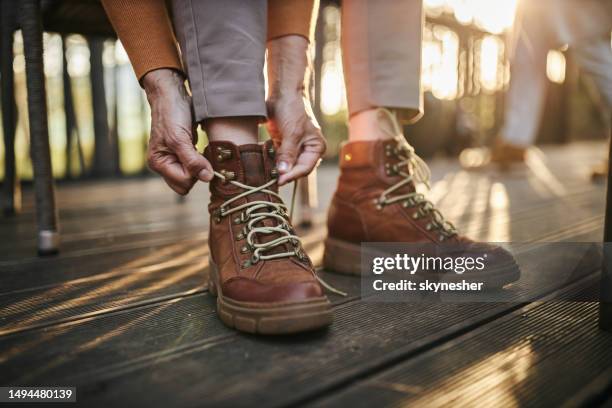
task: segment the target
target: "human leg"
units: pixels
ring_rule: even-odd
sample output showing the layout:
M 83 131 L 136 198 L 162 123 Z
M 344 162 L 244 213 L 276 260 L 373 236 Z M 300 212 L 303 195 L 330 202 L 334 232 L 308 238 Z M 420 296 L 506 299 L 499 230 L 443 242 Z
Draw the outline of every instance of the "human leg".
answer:
M 418 45 L 405 51 L 407 37 L 393 38 L 392 33 L 412 33 L 412 42 L 421 43 L 422 2 L 388 2 L 386 8 L 379 8 L 379 2 L 350 2 L 343 15 L 343 26 L 363 27 L 365 34 L 357 31 L 343 38 L 345 73 L 350 115 L 349 140 L 342 148 L 340 160 L 340 175 L 337 188 L 328 213 L 328 237 L 325 244 L 324 267 L 337 272 L 355 274 L 361 273 L 361 242 L 390 242 L 474 245 L 471 241 L 459 235 L 454 226 L 416 189 L 417 183 L 429 183 L 429 170 L 405 139 L 398 118 L 415 119 L 420 112 L 420 63 L 416 63 L 421 54 Z M 499 247 L 484 245 L 483 250 L 489 251 L 495 262 L 508 264 L 507 270 L 502 275 L 478 277 L 492 286 L 501 286 L 518 278 L 519 272 L 511 255 Z M 385 31 L 386 24 L 397 20 L 398 27 L 393 27 L 388 38 L 372 41 L 371 36 Z M 402 17 L 413 17 L 417 28 L 408 31 L 401 23 Z M 379 14 L 384 11 L 386 15 L 376 15 L 375 19 L 363 10 L 370 11 L 373 6 Z M 375 27 L 368 18 L 378 23 Z M 366 20 L 357 22 L 358 17 Z
M 237 0 L 211 1 L 175 0 L 173 4 L 175 25 L 192 91 L 196 120 L 203 123 L 211 140 L 204 153 L 217 175 L 210 184 L 211 196 L 209 291 L 216 294 L 219 316 L 228 325 L 242 331 L 265 334 L 291 333 L 319 328 L 331 324 L 331 309 L 314 272 L 313 267 L 291 225 L 287 208 L 278 195 L 275 149 L 270 142 L 257 144 L 257 124 L 266 114 L 263 71 L 266 36 L 266 0 L 245 2 Z
M 422 96 L 420 79 L 421 65 L 421 50 L 423 19 L 422 1 L 418 0 L 385 2 L 379 2 L 364 0 L 347 1 L 342 4 L 342 38 L 343 64 L 346 84 L 349 115 L 349 141 L 383 139 L 388 137 L 379 130 L 377 108 L 384 107 L 394 110 L 403 122 L 415 121 L 422 113 Z

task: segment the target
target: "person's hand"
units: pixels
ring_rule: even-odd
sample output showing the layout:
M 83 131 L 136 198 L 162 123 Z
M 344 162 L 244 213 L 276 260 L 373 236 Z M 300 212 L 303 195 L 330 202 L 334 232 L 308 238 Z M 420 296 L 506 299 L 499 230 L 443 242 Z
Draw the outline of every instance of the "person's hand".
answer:
M 279 172 L 279 186 L 309 174 L 318 164 L 326 149 L 326 143 L 308 100 L 304 95 L 297 94 L 285 95 L 277 99 L 268 99 L 267 106 L 269 119 L 267 123 L 268 131 L 278 148 L 277 155 L 277 168 Z
M 277 154 L 277 166 L 280 176 L 278 181 L 281 185 L 307 175 L 315 168 L 326 149 L 326 143 L 312 110 L 306 92 L 307 87 L 305 83 L 308 75 L 308 49 L 309 45 L 307 39 L 298 35 L 289 35 L 274 39 L 268 42 L 268 72 L 269 94 L 267 102 L 268 117 L 267 128 L 278 149 Z
M 208 182 L 213 178 L 212 166 L 196 149 L 197 135 L 194 124 L 190 97 L 185 88 L 184 79 L 178 72 L 168 69 L 158 69 L 145 74 L 142 81 L 151 109 L 151 130 L 147 156 L 147 161 L 150 168 L 162 176 L 168 185 L 177 193 L 183 195 L 188 193 L 197 180 Z

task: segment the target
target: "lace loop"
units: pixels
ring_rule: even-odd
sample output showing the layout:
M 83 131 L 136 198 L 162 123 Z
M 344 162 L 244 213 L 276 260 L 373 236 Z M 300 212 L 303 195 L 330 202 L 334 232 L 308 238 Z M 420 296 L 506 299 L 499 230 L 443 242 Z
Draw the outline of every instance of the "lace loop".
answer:
M 228 178 L 222 173 L 215 171 L 214 174 L 221 179 L 245 191 L 223 202 L 213 214 L 217 217 L 222 218 L 236 213 L 240 215 L 234 219 L 246 224 L 241 233 L 246 240 L 247 248 L 254 249 L 249 263 L 254 264 L 261 260 L 276 259 L 295 256 L 301 245 L 299 237 L 293 234 L 289 228 L 284 228 L 287 224 L 287 208 L 279 194 L 268 188 L 278 181 L 273 179 L 257 187 L 250 186 Z M 265 193 L 277 198 L 280 202 L 257 200 L 244 203 L 230 208 L 231 204 L 254 193 Z M 263 243 L 257 242 L 253 239 L 260 234 L 266 235 L 279 233 L 279 237 Z M 271 249 L 290 243 L 295 249 L 279 253 L 267 254 Z M 256 225 L 267 219 L 277 219 L 278 225 L 274 226 Z M 295 184 L 293 197 L 295 197 Z M 289 214 L 290 220 L 292 210 Z
M 431 219 L 428 230 L 435 230 L 440 232 L 441 240 L 452 237 L 458 233 L 452 223 L 444 219 L 440 211 L 436 209 L 433 203 L 426 199 L 424 195 L 416 191 L 392 196 L 389 195 L 409 184 L 424 184 L 429 190 L 431 173 L 426 163 L 415 152 L 413 147 L 405 140 L 400 126 L 394 114 L 388 110 L 380 108 L 377 112 L 381 120 L 391 125 L 391 129 L 381 125 L 383 132 L 392 137 L 396 141 L 396 146 L 387 145 L 387 156 L 394 156 L 400 160 L 390 168 L 398 175 L 402 176 L 402 180 L 383 191 L 376 202 L 377 208 L 382 209 L 384 206 L 399 202 L 405 207 L 418 207 L 417 211 L 412 215 L 415 220 L 428 215 Z
M 215 218 L 221 218 L 240 211 L 240 219 L 245 219 L 246 225 L 240 232 L 246 240 L 246 248 L 254 249 L 251 258 L 242 262 L 242 267 L 246 268 L 262 260 L 269 260 L 295 256 L 301 260 L 307 260 L 307 255 L 302 251 L 300 238 L 293 234 L 293 230 L 287 221 L 292 219 L 298 182 L 294 182 L 290 211 L 287 214 L 287 208 L 279 194 L 267 189 L 278 181 L 274 179 L 258 187 L 249 186 L 234 180 L 230 180 L 222 173 L 214 171 L 214 175 L 225 181 L 245 190 L 245 191 L 226 201 L 212 213 Z M 278 198 L 280 202 L 263 201 L 259 200 L 245 203 L 232 208 L 227 207 L 232 203 L 257 192 L 266 193 Z M 338 295 L 346 297 L 348 294 L 335 288 L 321 278 L 318 274 L 314 273 L 316 279 L 327 290 Z M 264 243 L 257 243 L 252 238 L 257 234 L 271 234 L 280 233 L 280 237 Z M 272 254 L 264 254 L 263 252 L 288 243 L 292 244 L 295 250 Z M 256 224 L 268 218 L 274 218 L 281 223 L 276 226 L 256 226 Z M 267 210 L 272 207 L 272 211 L 255 212 L 259 210 Z

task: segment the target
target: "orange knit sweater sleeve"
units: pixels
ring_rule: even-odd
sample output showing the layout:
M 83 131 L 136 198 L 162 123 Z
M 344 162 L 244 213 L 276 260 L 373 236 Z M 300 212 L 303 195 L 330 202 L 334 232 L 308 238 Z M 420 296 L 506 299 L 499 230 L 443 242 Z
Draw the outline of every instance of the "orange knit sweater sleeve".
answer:
M 319 0 L 268 0 L 268 31 L 267 36 L 269 40 L 287 35 L 301 35 L 312 41 L 318 10 Z
M 164 0 L 102 0 L 102 4 L 110 20 L 130 59 L 137 77 L 139 81 L 146 73 L 159 68 L 169 68 L 182 71 L 178 48 L 167 8 Z M 287 35 L 301 35 L 310 40 L 313 36 L 318 8 L 318 0 L 269 0 L 268 9 L 268 40 Z
M 110 20 L 130 59 L 137 77 L 139 81 L 147 72 L 161 68 L 169 68 L 182 71 L 180 59 L 176 41 L 170 20 L 168 11 L 164 0 L 102 0 L 102 4 Z

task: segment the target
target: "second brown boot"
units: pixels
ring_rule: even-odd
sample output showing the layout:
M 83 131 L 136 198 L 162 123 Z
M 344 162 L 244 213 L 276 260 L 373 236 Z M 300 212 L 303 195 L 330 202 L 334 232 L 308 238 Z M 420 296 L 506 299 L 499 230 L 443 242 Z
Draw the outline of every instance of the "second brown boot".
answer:
M 480 280 L 488 287 L 501 287 L 520 278 L 520 271 L 512 255 L 499 246 L 474 242 L 458 234 L 454 226 L 444 218 L 438 209 L 420 193 L 416 192 L 416 183 L 429 181 L 429 169 L 400 134 L 393 139 L 387 140 L 350 142 L 343 146 L 340 159 L 341 172 L 336 190 L 328 212 L 328 237 L 325 243 L 324 266 L 327 270 L 349 274 L 361 274 L 361 242 L 432 243 L 429 247 L 437 251 L 441 247 L 473 253 L 487 253 L 489 265 L 495 266 L 480 272 L 454 276 L 449 278 Z
M 209 209 L 211 216 L 209 241 L 210 251 L 210 275 L 209 288 L 212 293 L 217 295 L 217 311 L 223 322 L 229 326 L 245 332 L 265 334 L 280 334 L 293 333 L 316 329 L 329 325 L 332 319 L 331 306 L 318 281 L 311 261 L 302 248 L 289 219 L 287 208 L 278 194 L 272 143 L 237 146 L 229 142 L 211 142 L 205 151 L 205 155 L 219 176 L 211 182 L 211 202 Z

